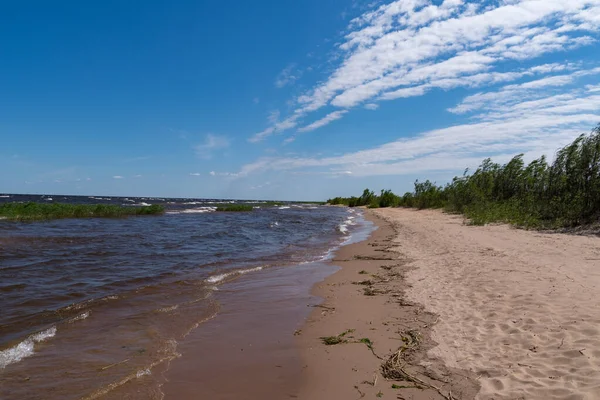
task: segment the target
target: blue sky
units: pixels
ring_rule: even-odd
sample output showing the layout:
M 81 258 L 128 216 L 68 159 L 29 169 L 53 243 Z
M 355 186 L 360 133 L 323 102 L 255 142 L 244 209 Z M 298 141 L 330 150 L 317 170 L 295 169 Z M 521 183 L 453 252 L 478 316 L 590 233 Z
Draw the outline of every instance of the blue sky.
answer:
M 410 191 L 415 178 L 429 178 L 441 184 L 489 156 L 500 163 L 521 152 L 529 160 L 546 153 L 551 158 L 555 149 L 600 123 L 600 0 L 494 0 L 304 1 L 259 0 L 251 2 L 145 1 L 19 1 L 0 4 L 0 169 L 0 192 L 104 195 L 319 200 L 338 195 L 358 194 L 365 188 Z

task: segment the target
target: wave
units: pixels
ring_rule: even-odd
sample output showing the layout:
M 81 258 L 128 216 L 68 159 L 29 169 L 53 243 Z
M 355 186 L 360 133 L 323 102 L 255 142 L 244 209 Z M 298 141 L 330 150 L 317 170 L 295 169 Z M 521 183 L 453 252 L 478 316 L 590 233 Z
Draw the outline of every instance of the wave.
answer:
M 345 221 L 338 225 L 338 229 L 341 233 L 346 234 L 348 233 L 348 229 L 350 225 L 351 226 L 356 225 L 355 216 L 353 215 L 349 215 L 346 219 Z M 353 214 L 355 213 L 353 210 L 349 213 Z
M 0 351 L 0 369 L 4 369 L 8 365 L 21 361 L 21 360 L 34 354 L 35 344 L 46 340 L 55 336 L 57 330 L 55 326 L 31 335 L 26 339 L 15 346 L 2 351 Z
M 206 279 L 206 282 L 213 284 L 220 283 L 227 279 L 253 272 L 257 272 L 263 269 L 262 265 L 258 267 L 252 268 L 232 271 L 212 276 Z
M 0 198 L 9 198 L 12 196 L 8 195 L 0 195 Z
M 88 318 L 90 314 L 90 311 L 86 311 L 86 312 L 80 314 L 68 320 L 69 323 L 71 323 Z
M 282 206 L 277 208 L 280 210 L 286 209 L 290 209 L 290 207 L 288 206 Z
M 182 214 L 199 213 L 203 213 L 212 212 L 216 211 L 216 207 L 212 207 L 208 206 L 209 207 L 201 207 L 188 209 L 167 211 L 166 213 L 169 214 Z

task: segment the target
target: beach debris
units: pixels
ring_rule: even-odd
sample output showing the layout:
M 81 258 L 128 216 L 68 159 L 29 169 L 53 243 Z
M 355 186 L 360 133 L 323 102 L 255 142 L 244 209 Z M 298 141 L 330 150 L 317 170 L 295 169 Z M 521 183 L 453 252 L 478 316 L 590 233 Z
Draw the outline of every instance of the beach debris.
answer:
M 450 391 L 446 393 L 440 388 L 417 377 L 406 370 L 407 364 L 405 360 L 408 354 L 416 349 L 421 344 L 421 336 L 419 332 L 415 330 L 409 330 L 402 333 L 401 337 L 403 344 L 399 349 L 388 357 L 381 366 L 382 375 L 385 379 L 397 381 L 410 382 L 420 389 L 433 389 L 446 400 L 455 400 Z M 392 388 L 402 388 L 398 386 Z
M 352 329 L 350 329 L 336 336 L 334 336 L 320 337 L 321 341 L 326 345 L 336 345 L 342 343 L 346 343 L 348 342 L 346 338 L 347 335 L 352 333 L 356 330 Z
M 104 371 L 115 366 L 128 362 L 131 359 L 126 359 L 119 362 L 111 364 L 107 366 L 101 368 L 97 371 Z
M 306 306 L 308 307 L 321 308 L 328 310 L 335 311 L 335 308 L 333 307 L 329 307 L 322 305 L 318 304 L 314 305 L 310 305 L 310 304 Z
M 361 383 L 366 384 L 367 384 L 371 386 L 375 386 L 377 383 L 378 378 L 376 373 L 374 374 L 373 375 L 373 379 L 372 381 L 368 381 L 366 380 Z
M 358 392 L 360 394 L 360 398 L 361 398 L 365 397 L 365 393 L 361 391 L 357 385 L 354 386 L 354 387 Z

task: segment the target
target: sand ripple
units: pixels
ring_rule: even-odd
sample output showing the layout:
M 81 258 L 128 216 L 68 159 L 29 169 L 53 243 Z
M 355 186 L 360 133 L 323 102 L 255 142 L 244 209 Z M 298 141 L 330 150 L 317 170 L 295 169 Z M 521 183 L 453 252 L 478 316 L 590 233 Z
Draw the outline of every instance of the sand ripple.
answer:
M 430 355 L 441 359 L 449 366 L 473 371 L 480 377 L 481 389 L 477 399 L 600 399 L 600 238 L 531 232 L 500 226 L 476 227 L 463 225 L 463 219 L 432 211 L 393 210 L 379 211 L 384 217 L 394 220 L 399 232 L 398 250 L 414 260 L 415 269 L 406 276 L 412 287 L 407 294 L 409 298 L 422 304 L 440 317 L 433 330 L 433 337 L 439 345 L 430 351 Z

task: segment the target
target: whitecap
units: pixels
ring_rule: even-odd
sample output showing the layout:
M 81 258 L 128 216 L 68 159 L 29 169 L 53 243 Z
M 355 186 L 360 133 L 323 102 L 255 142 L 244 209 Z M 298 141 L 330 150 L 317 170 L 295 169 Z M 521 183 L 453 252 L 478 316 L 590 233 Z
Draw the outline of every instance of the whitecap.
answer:
M 261 266 L 258 267 L 233 271 L 212 276 L 206 279 L 206 282 L 209 283 L 215 284 L 221 282 L 226 279 L 233 276 L 246 274 L 252 272 L 256 272 L 261 270 L 264 268 Z
M 13 347 L 0 351 L 0 369 L 3 369 L 10 364 L 18 362 L 25 358 L 34 354 L 35 344 L 46 340 L 55 336 L 57 330 L 55 326 L 37 333 L 30 336 L 26 339 Z
M 140 378 L 146 375 L 151 375 L 151 372 L 149 368 L 145 369 L 137 371 L 136 376 L 138 378 Z
M 81 320 L 83 320 L 89 317 L 90 313 L 91 312 L 87 311 L 85 312 L 80 314 L 70 319 L 68 322 L 71 323 Z

